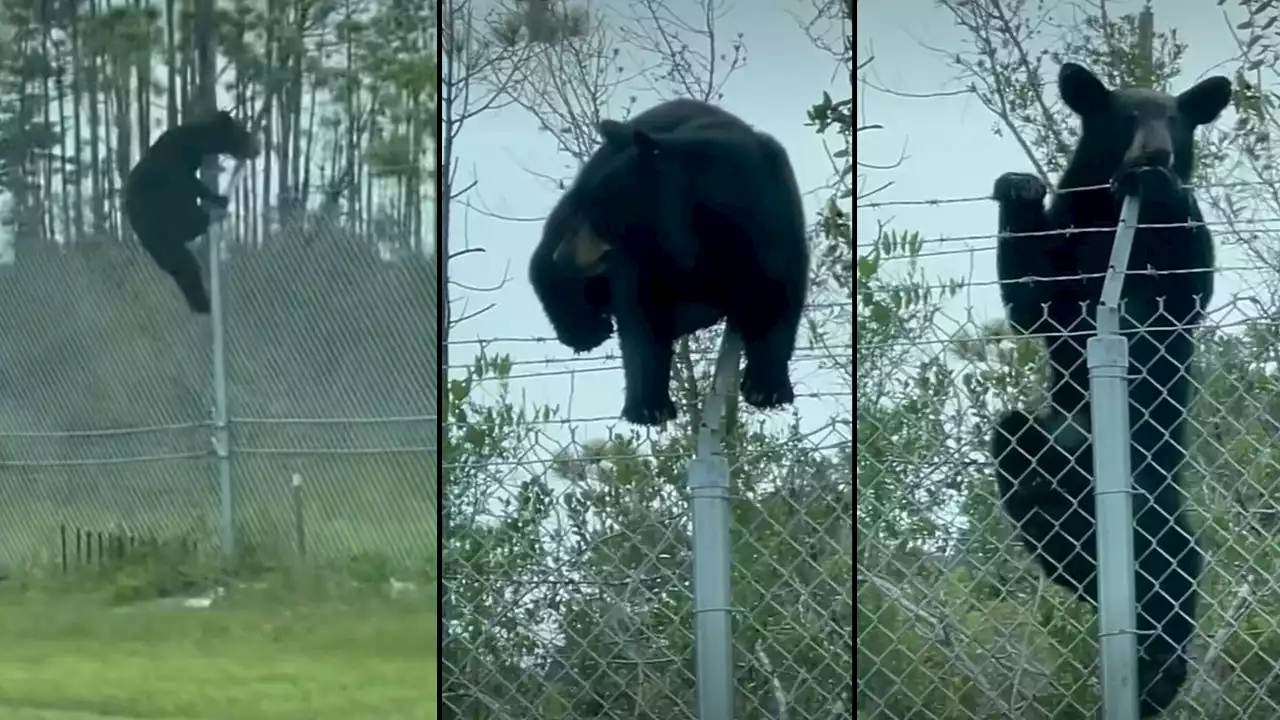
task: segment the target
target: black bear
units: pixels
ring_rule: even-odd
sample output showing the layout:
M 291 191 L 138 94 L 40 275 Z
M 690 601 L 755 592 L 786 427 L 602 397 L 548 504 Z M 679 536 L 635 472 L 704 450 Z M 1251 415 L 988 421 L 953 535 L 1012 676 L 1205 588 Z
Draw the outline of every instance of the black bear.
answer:
M 996 180 L 993 195 L 999 206 L 998 277 L 1010 324 L 1019 332 L 1044 336 L 1050 364 L 1049 405 L 1040 414 L 1012 411 L 998 421 L 991 444 L 1002 502 L 1024 544 L 1052 580 L 1095 605 L 1097 564 L 1086 340 L 1093 333 L 1103 274 L 1107 268 L 1123 195 L 1140 195 L 1140 226 L 1135 235 L 1121 297 L 1122 329 L 1129 343 L 1131 441 L 1141 716 L 1159 715 L 1175 699 L 1188 674 L 1188 645 L 1195 628 L 1198 579 L 1203 560 L 1186 520 L 1179 480 L 1186 454 L 1186 417 L 1193 394 L 1191 372 L 1195 332 L 1214 290 L 1214 244 L 1196 202 L 1187 187 L 1194 166 L 1194 130 L 1215 120 L 1231 99 L 1232 85 L 1225 77 L 1210 77 L 1177 96 L 1144 89 L 1110 89 L 1083 66 L 1064 64 L 1058 77 L 1062 102 L 1081 119 L 1081 136 L 1047 211 L 1044 205 L 1046 187 L 1036 176 L 1009 172 Z
M 789 371 L 807 292 L 809 257 L 804 210 L 789 156 L 777 141 L 719 107 L 685 98 L 662 103 L 625 122 L 605 120 L 598 125 L 603 142 L 550 213 L 530 262 L 530 281 L 560 341 L 578 353 L 592 350 L 610 337 L 616 320 L 626 386 L 622 418 L 635 424 L 659 425 L 677 416 L 669 391 L 673 344 L 678 338 L 723 320 L 743 339 L 746 361 L 741 380 L 742 397 L 754 407 L 773 408 L 795 401 Z
M 200 201 L 222 208 L 227 206 L 229 199 L 208 188 L 196 175 L 205 156 L 224 154 L 243 160 L 254 158 L 260 152 L 257 138 L 227 111 L 217 111 L 210 116 L 185 122 L 167 130 L 154 142 L 130 172 L 125 185 L 124 209 L 131 226 L 141 245 L 158 266 L 175 280 L 192 312 L 202 314 L 210 313 L 210 301 L 197 259 L 187 245 L 206 232 L 211 222 L 210 212 Z

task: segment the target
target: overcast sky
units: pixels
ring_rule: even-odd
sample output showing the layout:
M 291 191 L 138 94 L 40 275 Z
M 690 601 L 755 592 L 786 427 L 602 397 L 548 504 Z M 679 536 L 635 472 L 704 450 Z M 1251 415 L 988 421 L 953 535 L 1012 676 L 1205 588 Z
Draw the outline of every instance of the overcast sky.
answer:
M 527 280 L 527 261 L 541 231 L 541 222 L 560 195 L 553 184 L 538 174 L 564 177 L 574 161 L 560 153 L 527 112 L 511 106 L 468 122 L 458 142 L 459 184 L 478 183 L 468 200 L 486 209 L 484 213 L 455 204 L 450 225 L 452 252 L 465 247 L 482 247 L 486 251 L 455 261 L 450 270 L 454 279 L 472 286 L 491 286 L 508 280 L 499 291 L 470 293 L 454 287 L 454 318 L 495 302 L 496 308 L 461 325 L 452 335 L 450 363 L 455 369 L 470 363 L 480 340 L 489 341 L 489 352 L 511 354 L 516 361 L 514 391 L 536 404 L 558 404 L 588 436 L 601 436 L 606 425 L 617 424 L 622 402 L 621 370 L 614 341 L 579 359 L 556 341 Z M 748 65 L 734 74 L 725 89 L 724 107 L 775 137 L 788 149 L 803 191 L 817 190 L 830 181 L 832 171 L 821 137 L 806 125 L 806 111 L 827 89 L 835 96 L 848 96 L 832 57 L 813 46 L 800 24 L 811 15 L 806 1 L 778 2 L 740 2 L 728 8 L 718 26 L 722 39 L 742 32 L 748 51 Z M 792 371 L 799 393 L 825 395 L 825 401 L 850 405 L 849 395 L 835 396 L 836 386 L 818 372 L 815 352 L 802 349 Z M 801 410 L 820 424 L 832 416 L 814 400 L 805 400 Z M 638 110 L 654 104 L 658 99 L 637 82 Z M 805 204 L 812 218 L 828 194 L 808 193 Z M 672 0 L 672 7 L 691 17 L 697 3 Z M 617 99 L 624 102 L 630 93 L 620 92 Z M 548 428 L 548 432 L 560 435 L 562 429 Z

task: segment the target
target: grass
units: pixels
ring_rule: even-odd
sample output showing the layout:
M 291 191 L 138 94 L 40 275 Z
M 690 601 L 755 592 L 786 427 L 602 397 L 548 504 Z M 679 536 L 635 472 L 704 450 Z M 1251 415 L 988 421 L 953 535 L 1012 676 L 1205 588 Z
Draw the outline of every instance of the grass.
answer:
M 244 598 L 244 591 L 208 609 L 194 610 L 161 603 L 114 607 L 101 592 L 0 594 L 0 718 L 7 720 L 349 720 L 435 720 L 435 618 L 426 599 L 389 600 L 364 590 L 365 597 L 291 603 L 285 595 L 263 590 Z
M 95 467 L 93 477 L 6 475 L 0 489 L 0 522 L 7 534 L 0 546 L 0 576 L 13 576 L 0 584 L 0 720 L 435 720 L 435 603 L 426 569 L 435 544 L 430 483 L 400 467 L 336 462 L 321 466 L 296 465 L 243 476 L 240 485 L 240 560 L 234 583 L 217 570 L 212 514 L 216 504 L 206 475 L 159 472 L 112 475 Z M 59 525 L 132 535 L 145 542 L 103 562 L 70 557 L 68 573 L 59 570 Z M 234 588 L 209 609 L 188 609 L 160 598 L 215 584 Z M 388 598 L 388 578 L 416 582 L 423 589 L 409 597 Z M 307 478 L 301 494 L 290 491 L 289 468 Z M 305 532 L 307 554 L 301 557 L 296 546 L 299 517 Z

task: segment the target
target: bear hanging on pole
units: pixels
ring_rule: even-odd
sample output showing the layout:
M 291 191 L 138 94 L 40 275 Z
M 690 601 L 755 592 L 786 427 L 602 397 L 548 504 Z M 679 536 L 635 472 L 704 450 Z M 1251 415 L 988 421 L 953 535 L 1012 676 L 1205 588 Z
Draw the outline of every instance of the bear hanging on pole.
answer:
M 1000 209 L 997 272 L 1010 325 L 1018 332 L 1042 337 L 1047 349 L 1050 375 L 1047 407 L 1034 412 L 1013 409 L 996 422 L 991 445 L 1000 500 L 1025 546 L 1051 580 L 1092 604 L 1098 603 L 1096 525 L 1086 340 L 1096 332 L 1095 317 L 1123 197 L 1134 190 L 1125 183 L 1141 182 L 1141 208 L 1121 300 L 1122 334 L 1128 339 L 1131 455 L 1141 717 L 1155 717 L 1173 702 L 1189 675 L 1188 646 L 1196 626 L 1197 582 L 1204 562 L 1187 521 L 1181 485 L 1187 453 L 1187 415 L 1196 389 L 1191 374 L 1197 328 L 1215 290 L 1213 240 L 1190 188 L 1196 129 L 1214 121 L 1230 102 L 1233 87 L 1227 77 L 1209 77 L 1176 96 L 1144 88 L 1111 89 L 1086 68 L 1068 62 L 1061 67 L 1057 85 L 1064 104 L 1081 119 L 1080 138 L 1046 209 L 1046 184 L 1036 175 L 1008 172 L 997 179 L 992 193 Z
M 225 154 L 240 160 L 252 159 L 260 153 L 259 139 L 227 111 L 216 111 L 212 115 L 185 122 L 167 130 L 155 141 L 131 170 L 125 184 L 124 197 L 125 214 L 142 247 L 160 268 L 174 279 L 192 313 L 204 315 L 210 312 L 210 301 L 199 263 L 188 245 L 208 230 L 212 221 L 210 206 L 221 210 L 227 208 L 230 199 L 211 189 L 196 175 L 206 157 Z

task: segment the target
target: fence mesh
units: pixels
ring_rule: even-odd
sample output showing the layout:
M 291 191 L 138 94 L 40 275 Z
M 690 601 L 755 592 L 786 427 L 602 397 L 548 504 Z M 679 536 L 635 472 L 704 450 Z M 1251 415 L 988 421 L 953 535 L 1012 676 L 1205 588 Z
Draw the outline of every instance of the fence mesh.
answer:
M 918 234 L 886 232 L 863 234 L 859 243 L 858 444 L 858 705 L 861 718 L 1096 718 L 1102 699 L 1096 610 L 1067 587 L 1052 583 L 1027 548 L 1058 544 L 1064 575 L 1090 576 L 1097 554 L 1093 532 L 1080 532 L 1081 514 L 1094 511 L 1088 406 L 1057 435 L 1058 444 L 1081 443 L 1073 459 L 1030 441 L 1010 451 L 1035 450 L 1011 461 L 1047 474 L 1040 487 L 1023 475 L 1013 492 L 1034 494 L 1036 507 L 1021 527 L 1036 539 L 1021 543 L 1003 502 L 996 471 L 1010 456 L 992 460 L 992 435 L 1009 411 L 1043 409 L 1049 384 L 1044 339 L 1009 331 L 996 287 L 994 234 L 923 240 Z M 1183 632 L 1190 634 L 1185 683 L 1164 718 L 1271 718 L 1280 710 L 1280 646 L 1274 616 L 1276 458 L 1272 456 L 1278 427 L 1276 325 L 1268 304 L 1269 272 L 1225 247 L 1223 223 L 1207 222 L 1218 234 L 1217 292 L 1203 322 L 1184 338 L 1169 306 L 1124 309 L 1122 327 L 1129 337 L 1133 497 L 1137 648 L 1139 684 L 1177 675 L 1177 664 L 1164 664 Z M 1065 374 L 1082 401 L 1089 390 L 1083 343 L 1095 324 L 1089 315 L 1077 327 L 1079 365 Z M 1153 404 L 1176 416 L 1186 404 L 1178 385 L 1152 381 L 1176 376 L 1192 396 L 1182 432 L 1153 424 Z M 1181 524 L 1204 556 L 1193 591 L 1184 597 L 1195 570 Z M 1158 283 L 1169 276 L 1150 270 L 1128 274 L 1126 284 Z M 976 269 L 971 278 L 948 278 L 962 255 Z M 1175 368 L 1189 339 L 1196 357 L 1189 373 Z M 985 197 L 900 204 L 948 206 L 985 201 Z M 1052 342 L 1063 342 L 1063 328 L 1039 327 Z M 1275 222 L 1269 219 L 1243 232 L 1262 231 Z M 900 203 L 866 203 L 861 212 Z
M 697 718 L 690 513 L 685 468 L 694 451 L 698 409 L 708 387 L 718 339 L 711 333 L 678 347 L 673 398 L 683 414 L 661 431 L 644 431 L 616 420 L 622 404 L 620 360 L 614 350 L 572 358 L 547 336 L 450 342 L 451 381 L 445 431 L 443 499 L 450 524 L 443 538 L 445 589 L 450 602 L 444 637 L 442 717 L 475 719 L 499 717 L 581 718 L 592 717 Z M 733 664 L 738 718 L 837 717 L 852 713 L 852 426 L 847 378 L 851 349 L 847 333 L 831 345 L 803 341 L 792 367 L 799 398 L 793 415 L 755 413 L 732 404 L 725 446 L 732 481 Z M 848 329 L 849 301 L 814 308 L 814 313 L 842 312 Z
M 430 259 L 413 253 L 389 259 L 376 246 L 346 238 L 331 228 L 319 238 L 303 235 L 256 250 L 237 252 L 227 265 L 228 369 L 234 447 L 238 462 L 245 542 L 274 544 L 281 536 L 294 537 L 290 480 L 296 473 L 305 485 L 311 551 L 326 557 L 382 556 L 423 569 L 434 564 L 437 368 L 435 278 Z
M 317 561 L 347 562 L 367 555 L 392 566 L 427 567 L 434 550 L 435 275 L 426 257 L 406 256 L 389 261 L 369 242 L 329 236 L 305 243 L 297 233 L 281 233 L 262 249 L 232 244 L 223 267 L 232 471 L 238 493 L 236 519 L 243 548 L 260 559 L 275 560 L 296 553 L 301 523 L 307 550 Z M 15 569 L 48 563 L 59 550 L 61 528 L 116 532 L 155 539 L 188 538 L 215 548 L 218 494 L 211 440 L 212 383 L 209 320 L 190 315 L 172 282 L 130 241 L 87 242 L 62 248 L 52 245 L 19 246 L 16 264 L 0 268 L 1 369 L 7 399 L 0 408 L 0 512 L 7 528 L 0 546 L 0 568 Z M 302 494 L 291 490 L 295 477 L 302 479 Z M 204 265 L 207 252 L 202 241 L 196 248 Z

